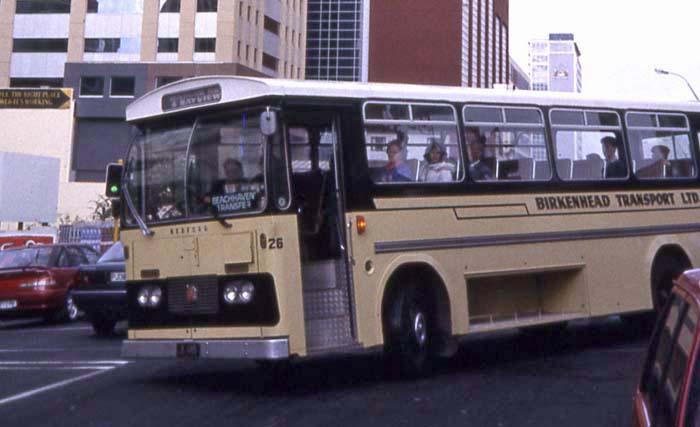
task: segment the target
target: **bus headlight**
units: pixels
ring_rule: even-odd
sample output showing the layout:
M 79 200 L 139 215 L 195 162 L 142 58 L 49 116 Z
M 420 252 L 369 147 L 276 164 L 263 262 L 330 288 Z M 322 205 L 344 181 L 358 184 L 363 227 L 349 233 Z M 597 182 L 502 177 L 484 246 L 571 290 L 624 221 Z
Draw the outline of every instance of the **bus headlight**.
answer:
M 162 291 L 160 287 L 156 286 L 143 286 L 139 291 L 137 295 L 137 300 L 138 304 L 142 307 L 156 308 L 160 305 L 162 298 Z
M 223 298 L 226 303 L 230 305 L 235 304 L 246 304 L 252 301 L 254 294 L 254 285 L 249 281 L 237 281 L 227 284 L 223 288 Z
M 254 293 L 254 287 L 251 282 L 250 284 L 249 282 L 242 286 L 240 292 L 240 296 L 239 296 L 242 303 L 248 303 L 252 301 Z
M 232 284 L 229 284 L 224 287 L 223 294 L 224 301 L 228 304 L 232 304 L 235 303 L 238 295 L 238 290 L 236 286 Z

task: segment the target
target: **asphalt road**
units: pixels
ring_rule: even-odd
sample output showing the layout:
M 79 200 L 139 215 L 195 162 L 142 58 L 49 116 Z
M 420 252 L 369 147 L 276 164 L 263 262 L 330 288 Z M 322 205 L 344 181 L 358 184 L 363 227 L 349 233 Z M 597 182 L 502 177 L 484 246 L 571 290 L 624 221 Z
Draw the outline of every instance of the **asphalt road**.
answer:
M 568 426 L 630 426 L 633 392 L 638 378 L 648 334 L 616 319 L 574 324 L 559 338 L 510 332 L 470 338 L 463 343 L 456 357 L 439 365 L 431 377 L 415 380 L 398 380 L 385 374 L 383 359 L 377 355 L 361 355 L 296 363 L 286 379 L 275 378 L 248 362 L 187 363 L 172 361 L 126 361 L 119 356 L 121 336 L 105 339 L 95 338 L 89 324 L 49 325 L 38 322 L 0 322 L 0 426 L 162 426 L 225 425 L 278 427 L 287 426 Z

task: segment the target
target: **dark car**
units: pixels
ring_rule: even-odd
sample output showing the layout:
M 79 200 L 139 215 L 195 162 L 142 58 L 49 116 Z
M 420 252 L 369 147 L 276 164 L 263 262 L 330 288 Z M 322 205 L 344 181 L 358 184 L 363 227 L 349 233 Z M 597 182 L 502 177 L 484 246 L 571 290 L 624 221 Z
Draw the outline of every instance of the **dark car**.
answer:
M 700 270 L 691 270 L 686 272 L 676 281 L 671 295 L 657 322 L 647 355 L 641 380 L 635 396 L 634 407 L 634 426 L 655 426 L 696 427 L 700 425 Z
M 104 253 L 95 264 L 81 266 L 78 281 L 72 292 L 76 304 L 84 312 L 91 323 L 95 332 L 99 336 L 107 336 L 113 334 L 115 325 L 118 321 L 127 318 L 127 309 L 125 267 L 123 245 L 118 241 Z
M 54 244 L 10 249 L 0 252 L 0 317 L 7 318 L 42 316 L 48 321 L 72 321 L 78 318 L 78 310 L 71 295 L 72 288 L 77 281 L 79 264 L 94 263 L 100 254 L 88 245 Z

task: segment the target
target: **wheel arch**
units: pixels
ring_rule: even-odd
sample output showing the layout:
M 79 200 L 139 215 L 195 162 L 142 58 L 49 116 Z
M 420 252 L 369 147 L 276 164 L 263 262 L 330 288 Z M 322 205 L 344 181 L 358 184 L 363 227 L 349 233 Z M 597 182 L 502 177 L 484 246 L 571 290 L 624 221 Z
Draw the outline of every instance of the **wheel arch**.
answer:
M 387 325 L 387 314 L 391 303 L 398 293 L 402 291 L 407 283 L 416 283 L 427 292 L 436 317 L 438 330 L 441 340 L 441 347 L 446 346 L 452 335 L 452 313 L 451 300 L 444 274 L 431 258 L 411 257 L 403 259 L 397 259 L 387 271 L 385 275 L 378 300 L 377 314 L 380 321 L 378 335 L 386 343 L 388 334 Z

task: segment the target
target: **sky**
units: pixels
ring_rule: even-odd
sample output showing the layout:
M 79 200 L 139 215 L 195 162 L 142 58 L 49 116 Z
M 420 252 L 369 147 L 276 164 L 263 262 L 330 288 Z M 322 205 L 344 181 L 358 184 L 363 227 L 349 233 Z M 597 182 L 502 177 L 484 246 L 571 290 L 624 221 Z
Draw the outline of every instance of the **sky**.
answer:
M 675 101 L 686 101 L 695 99 L 683 80 L 674 76 L 663 76 L 655 73 L 653 68 L 662 68 L 683 75 L 700 95 L 700 0 L 509 0 L 510 55 L 527 73 L 528 63 L 528 41 L 535 39 L 547 39 L 549 33 L 573 33 L 581 54 L 583 93 L 592 96 L 635 98 Z

